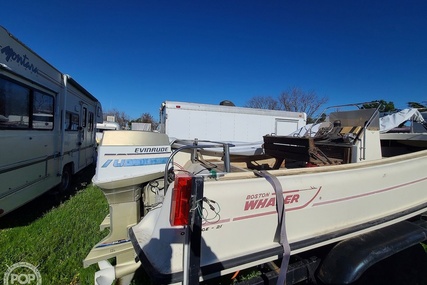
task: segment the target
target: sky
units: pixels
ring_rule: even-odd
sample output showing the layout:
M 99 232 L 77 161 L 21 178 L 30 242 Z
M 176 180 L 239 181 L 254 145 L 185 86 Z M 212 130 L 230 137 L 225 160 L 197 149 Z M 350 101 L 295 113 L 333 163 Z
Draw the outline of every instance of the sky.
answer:
M 104 111 L 115 109 L 125 113 L 133 120 L 149 112 L 157 121 L 160 104 L 165 100 L 213 104 L 229 99 L 237 106 L 244 106 L 254 96 L 276 96 L 294 87 L 328 98 L 326 106 L 382 100 L 394 102 L 396 108 L 406 108 L 409 101 L 427 102 L 427 1 L 423 0 L 323 0 L 281 0 L 199 0 L 195 1 L 177 0 L 121 0 L 80 0 L 68 1 L 46 0 L 16 0 L 2 2 L 0 6 L 0 24 L 34 51 L 62 72 L 70 75 L 101 102 Z

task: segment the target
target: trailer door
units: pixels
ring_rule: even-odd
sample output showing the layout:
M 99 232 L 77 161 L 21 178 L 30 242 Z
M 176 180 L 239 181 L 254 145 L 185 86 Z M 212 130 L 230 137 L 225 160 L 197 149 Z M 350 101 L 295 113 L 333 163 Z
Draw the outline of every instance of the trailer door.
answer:
M 298 120 L 284 119 L 279 119 L 277 117 L 275 123 L 276 135 L 288 135 L 297 130 L 298 130 L 299 126 L 298 125 Z

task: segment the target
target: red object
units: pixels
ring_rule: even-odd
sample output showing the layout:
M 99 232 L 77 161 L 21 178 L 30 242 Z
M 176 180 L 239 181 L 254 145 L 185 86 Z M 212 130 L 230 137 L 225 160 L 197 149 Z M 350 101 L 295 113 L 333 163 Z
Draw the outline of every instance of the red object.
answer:
M 177 174 L 175 178 L 174 188 L 172 194 L 172 199 L 170 215 L 170 222 L 172 226 L 177 226 L 188 225 L 188 220 L 190 208 L 190 201 L 192 181 L 192 176 L 185 174 Z

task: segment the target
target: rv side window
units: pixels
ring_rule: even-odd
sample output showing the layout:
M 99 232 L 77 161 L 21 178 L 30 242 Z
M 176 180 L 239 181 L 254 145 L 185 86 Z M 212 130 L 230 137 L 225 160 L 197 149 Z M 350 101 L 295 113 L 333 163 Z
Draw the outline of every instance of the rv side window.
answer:
M 53 130 L 54 120 L 54 100 L 53 96 L 49 95 L 36 91 L 34 93 L 33 107 L 32 126 L 34 129 Z
M 90 132 L 92 132 L 94 128 L 94 114 L 93 112 L 89 112 L 88 130 Z
M 18 84 L 3 78 L 0 78 L 0 128 L 17 129 L 34 129 L 53 130 L 53 120 L 54 100 L 53 96 L 42 93 L 38 91 Z
M 87 117 L 87 108 L 85 107 L 83 107 L 83 112 L 82 116 L 83 114 L 82 123 L 82 127 L 86 127 Z
M 0 128 L 21 129 L 29 129 L 29 119 L 30 93 L 31 95 L 30 89 L 4 79 L 0 77 Z
M 65 123 L 65 130 L 70 131 L 76 131 L 78 130 L 79 122 L 79 115 L 75 113 L 69 112 L 67 110 L 66 114 Z

